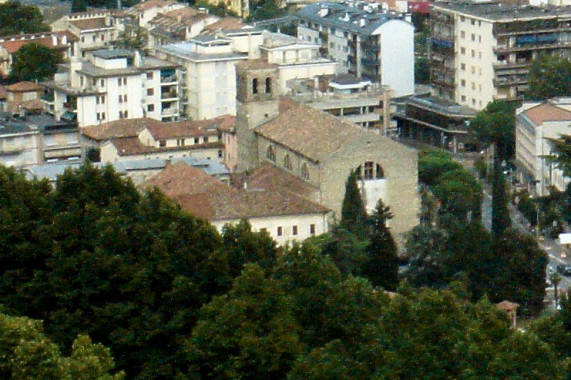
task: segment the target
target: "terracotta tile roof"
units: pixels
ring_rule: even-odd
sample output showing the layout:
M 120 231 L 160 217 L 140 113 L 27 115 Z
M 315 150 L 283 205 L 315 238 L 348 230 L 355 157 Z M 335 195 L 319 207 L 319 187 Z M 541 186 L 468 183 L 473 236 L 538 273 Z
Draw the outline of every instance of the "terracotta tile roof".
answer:
M 541 125 L 547 121 L 571 121 L 571 112 L 548 102 L 545 102 L 540 104 L 525 111 L 524 112 L 529 119 L 537 126 Z
M 218 127 L 221 126 L 228 128 L 235 125 L 235 117 L 228 115 L 215 118 L 214 119 L 190 121 L 167 122 L 159 124 L 151 124 L 147 126 L 147 128 L 155 140 L 162 140 L 180 137 L 198 137 L 202 136 L 219 135 Z
M 141 2 L 138 4 L 132 7 L 133 10 L 133 8 L 137 10 L 144 11 L 157 7 L 161 8 L 170 5 L 176 4 L 176 1 L 166 0 L 168 1 L 162 0 L 149 0 L 147 1 Z
M 218 21 L 209 25 L 204 28 L 205 31 L 215 32 L 216 31 L 230 29 L 241 29 L 244 25 L 241 20 L 241 19 L 233 17 L 224 17 Z
M 210 220 L 234 220 L 242 218 L 247 218 L 328 213 L 328 209 L 316 203 L 287 191 L 283 192 L 272 190 L 255 189 L 245 190 L 236 190 L 195 168 L 190 167 L 182 163 L 177 163 L 166 168 L 165 170 L 144 183 L 141 188 L 147 189 L 153 187 L 159 188 L 168 196 L 180 204 L 182 208 L 195 215 Z
M 298 107 L 302 104 L 301 103 L 290 98 L 284 96 L 280 96 L 279 101 L 279 112 L 282 113 L 290 109 L 291 108 Z
M 2 37 L 3 41 L 0 44 L 9 54 L 13 54 L 19 50 L 23 46 L 30 43 L 34 43 L 53 48 L 66 49 L 70 46 L 69 42 L 77 39 L 75 36 L 72 38 L 69 37 L 74 35 L 66 31 L 67 32 L 61 32 L 53 33 L 48 32 L 44 33 L 30 34 L 11 36 Z M 64 35 L 68 38 L 68 42 L 64 44 L 62 39 Z M 52 36 L 56 36 L 57 45 L 55 45 Z M 12 36 L 16 40 L 11 40 Z
M 260 166 L 244 181 L 247 185 L 248 188 L 255 188 L 271 190 L 272 189 L 283 189 L 304 197 L 311 199 L 315 199 L 319 190 L 306 182 L 282 169 L 274 166 L 268 163 L 265 163 Z
M 256 133 L 268 139 L 285 146 L 299 153 L 312 160 L 317 161 L 341 148 L 347 142 L 358 137 L 364 138 L 365 132 L 355 125 L 344 121 L 330 114 L 304 106 L 290 108 L 265 124 L 256 128 Z
M 101 141 L 114 138 L 131 137 L 136 137 L 144 129 L 151 125 L 160 124 L 162 122 L 148 118 L 139 118 L 137 119 L 128 119 L 118 120 L 111 122 L 104 123 L 99 125 L 87 126 L 81 129 L 82 134 L 94 140 Z
M 200 12 L 197 10 L 189 7 L 185 7 L 183 8 L 177 9 L 164 13 L 165 16 L 173 18 L 176 18 L 180 17 L 182 21 L 183 20 L 191 18 L 199 14 L 201 14 L 208 15 L 205 13 Z
M 100 17 L 96 18 L 92 18 L 79 20 L 73 20 L 69 22 L 70 24 L 75 26 L 76 27 L 81 30 L 85 30 L 98 29 L 110 27 L 110 26 L 106 24 L 106 20 L 105 17 Z
M 191 145 L 168 147 L 156 147 L 144 145 L 139 139 L 138 137 L 122 137 L 120 138 L 115 138 L 110 140 L 110 142 L 117 150 L 119 156 L 125 156 L 145 154 L 174 151 L 184 151 L 202 149 L 222 149 L 224 146 L 222 142 L 214 142 Z
M 43 110 L 44 108 L 44 104 L 42 100 L 38 98 L 22 102 L 20 105 L 23 109 L 30 110 Z
M 9 92 L 26 92 L 39 91 L 43 91 L 43 87 L 40 85 L 32 82 L 24 81 L 23 82 L 19 82 L 11 85 L 5 86 L 5 89 Z

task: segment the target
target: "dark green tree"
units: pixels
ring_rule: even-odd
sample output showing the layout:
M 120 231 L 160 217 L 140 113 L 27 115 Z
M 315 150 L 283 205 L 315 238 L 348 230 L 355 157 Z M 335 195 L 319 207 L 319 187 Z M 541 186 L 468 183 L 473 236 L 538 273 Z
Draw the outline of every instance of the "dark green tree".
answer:
M 287 12 L 285 8 L 281 8 L 278 1 L 274 0 L 255 0 L 250 3 L 251 14 L 248 18 L 248 21 L 256 21 L 277 18 L 285 15 Z
M 515 109 L 520 105 L 516 102 L 510 102 L 497 100 L 490 103 L 471 120 L 470 128 L 479 142 L 486 144 L 491 144 L 495 146 L 495 152 L 494 159 L 496 164 L 501 164 L 504 160 L 507 164 L 514 155 L 515 151 Z
M 83 12 L 87 11 L 87 2 L 84 0 L 72 0 L 71 10 L 73 13 L 78 12 Z
M 508 206 L 509 196 L 507 193 L 506 185 L 502 169 L 499 165 L 495 165 L 493 170 L 492 187 L 492 231 L 494 236 L 498 237 L 502 235 L 504 231 L 511 227 L 511 218 Z
M 530 99 L 543 100 L 559 96 L 568 96 L 571 92 L 571 60 L 566 57 L 559 57 L 555 55 L 549 55 L 545 54 L 534 60 L 530 68 L 528 76 L 529 87 L 525 97 Z
M 383 289 L 394 291 L 398 285 L 398 249 L 387 225 L 390 220 L 393 216 L 388 206 L 385 206 L 380 198 L 374 212 L 369 218 L 369 244 L 367 247 L 367 259 L 361 271 L 362 275 L 371 281 L 373 285 L 382 287 Z
M 39 81 L 51 78 L 57 72 L 57 65 L 63 61 L 63 55 L 59 50 L 50 48 L 36 43 L 30 43 L 21 47 L 14 55 L 13 62 L 9 77 L 13 81 Z
M 345 186 L 345 194 L 342 205 L 340 226 L 346 230 L 359 236 L 364 236 L 366 228 L 367 215 L 359 187 L 357 181 L 357 171 L 352 171 L 347 180 Z
M 28 5 L 24 5 L 18 1 L 8 1 L 0 4 L 0 36 L 15 35 L 25 33 L 34 33 L 48 31 L 50 30 L 49 26 L 43 23 L 43 17 L 40 11 L 36 6 Z
M 366 247 L 369 242 L 338 226 L 334 226 L 329 233 L 316 238 L 310 239 L 310 242 L 320 249 L 323 254 L 330 257 L 342 273 L 347 274 L 359 275 L 367 261 Z
M 435 227 L 423 225 L 418 225 L 409 232 L 405 243 L 406 255 L 410 262 L 408 271 L 406 273 L 405 277 L 412 285 L 417 287 L 426 286 L 441 288 L 445 286 L 449 282 L 450 278 L 444 264 L 444 257 L 443 252 L 448 238 L 446 230 Z
M 565 176 L 571 177 L 571 134 L 564 134 L 556 139 L 549 139 L 553 147 L 553 152 L 549 159 L 550 161 L 554 163 L 556 167 L 562 170 Z M 561 209 L 561 214 L 568 223 L 571 223 L 571 184 L 568 184 L 566 190 L 562 195 L 561 200 L 557 202 L 557 206 Z

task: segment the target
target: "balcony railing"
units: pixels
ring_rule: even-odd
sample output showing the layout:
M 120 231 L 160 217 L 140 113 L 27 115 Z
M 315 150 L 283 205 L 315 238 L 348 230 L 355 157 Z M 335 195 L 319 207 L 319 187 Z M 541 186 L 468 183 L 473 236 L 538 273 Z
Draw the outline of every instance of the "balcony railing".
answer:
M 176 99 L 178 98 L 178 94 L 176 91 L 172 91 L 170 92 L 165 92 L 161 93 L 161 100 L 168 99 Z
M 168 83 L 177 82 L 177 76 L 175 75 L 170 75 L 168 76 L 161 76 L 160 80 L 162 84 L 163 83 Z

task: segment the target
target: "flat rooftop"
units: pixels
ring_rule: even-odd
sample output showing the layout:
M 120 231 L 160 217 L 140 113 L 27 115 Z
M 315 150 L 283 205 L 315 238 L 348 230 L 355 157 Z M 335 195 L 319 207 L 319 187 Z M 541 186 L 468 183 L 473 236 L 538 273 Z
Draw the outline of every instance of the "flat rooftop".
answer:
M 476 17 L 492 21 L 501 21 L 520 20 L 522 21 L 534 19 L 561 17 L 567 17 L 571 16 L 571 6 L 546 6 L 540 7 L 529 5 L 518 5 L 502 4 L 495 2 L 478 3 L 465 1 L 463 2 L 438 2 L 433 4 L 433 8 L 439 8 L 448 9 L 459 13 Z

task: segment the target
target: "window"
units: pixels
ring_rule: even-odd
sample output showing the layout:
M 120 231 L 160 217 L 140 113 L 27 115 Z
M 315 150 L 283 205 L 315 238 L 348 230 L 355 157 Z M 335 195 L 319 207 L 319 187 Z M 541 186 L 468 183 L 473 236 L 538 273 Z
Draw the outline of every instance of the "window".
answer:
M 476 73 L 476 67 L 475 66 L 471 66 L 471 73 L 474 74 Z
M 473 19 L 471 19 L 471 25 L 475 25 L 475 20 Z
M 315 224 L 310 224 L 310 233 L 311 235 L 315 235 L 316 231 Z
M 127 102 L 127 95 L 126 93 L 123 97 L 123 101 L 126 102 Z
M 208 136 L 204 136 L 206 137 L 203 137 L 203 142 L 206 143 L 209 141 L 209 137 Z
M 127 85 L 127 78 L 123 78 L 123 85 Z
M 159 142 L 159 146 L 162 147 L 166 147 L 166 140 L 160 140 Z
M 153 78 L 153 72 L 148 72 L 146 75 L 146 76 L 148 80 L 152 80 Z
M 218 150 L 218 157 L 221 158 L 223 157 L 223 151 L 222 150 Z
M 384 178 L 384 172 L 381 166 L 371 161 L 369 161 L 364 163 L 364 165 L 360 165 L 357 169 L 357 178 L 361 180 L 361 179 L 370 180 L 376 179 L 380 179 Z
M 465 54 L 466 53 L 466 49 L 463 47 L 461 47 L 461 54 Z
M 472 105 L 476 105 L 476 99 L 472 98 Z
M 194 140 L 194 144 L 199 144 L 200 138 L 199 137 L 195 137 Z
M 460 16 L 460 21 L 463 22 L 465 21 L 465 16 Z
M 461 66 L 461 70 L 464 71 L 465 71 L 466 67 L 465 63 L 462 63 Z
M 265 87 L 265 92 L 267 93 L 271 93 L 271 78 L 266 78 L 265 83 L 266 89 Z
M 286 154 L 284 158 L 284 166 L 287 170 L 291 170 L 292 168 L 291 160 L 289 154 Z
M 98 96 L 96 96 L 96 104 L 100 104 L 100 97 Z
M 478 41 L 481 42 L 482 42 L 482 38 L 480 34 L 478 37 Z
M 252 81 L 252 92 L 253 94 L 257 94 L 258 92 L 258 79 L 256 78 L 255 77 Z
M 372 162 L 366 162 L 364 166 L 364 171 L 363 175 L 365 179 L 373 179 L 374 177 L 374 163 Z
M 292 235 L 298 235 L 298 227 L 299 226 L 296 225 L 292 226 Z
M 122 84 L 122 79 L 121 78 L 117 78 L 118 84 L 118 86 L 121 86 Z
M 92 81 L 93 86 L 97 86 L 97 81 L 98 80 L 94 79 Z
M 462 95 L 461 97 L 461 101 L 464 102 L 466 101 L 466 96 Z
M 269 145 L 267 149 L 266 156 L 267 159 L 274 162 L 276 161 L 276 157 L 275 148 L 271 145 Z
M 100 82 L 100 86 L 103 87 L 104 87 L 105 84 L 104 79 L 101 79 Z
M 124 111 L 124 118 L 128 118 L 128 111 Z
M 471 90 L 475 90 L 476 88 L 476 84 L 473 82 L 471 82 Z
M 101 96 L 101 104 L 105 104 L 105 96 Z
M 147 90 L 147 96 L 153 96 L 154 94 L 154 89 L 150 88 L 148 89 Z
M 465 38 L 465 31 L 461 31 L 460 34 L 461 38 Z
M 100 113 L 97 113 L 96 119 L 99 120 L 101 120 L 101 116 Z
M 123 98 L 122 95 L 118 95 L 118 102 L 121 103 L 123 102 Z
M 178 139 L 177 140 L 177 146 L 184 146 L 185 144 L 185 140 L 184 138 L 180 138 Z
M 475 39 L 475 35 L 473 32 L 471 35 L 471 41 L 475 41 L 476 37 Z
M 480 52 L 478 52 L 478 58 L 481 59 L 482 57 L 482 53 Z
M 277 229 L 277 236 L 281 236 L 283 235 L 283 231 L 281 226 L 278 226 Z
M 121 111 L 119 111 L 119 118 L 122 119 L 123 117 L 123 112 Z
M 106 118 L 105 112 L 102 112 L 102 120 L 105 120 Z
M 475 55 L 475 51 L 473 48 L 471 51 L 471 57 L 473 57 L 474 59 Z
M 309 173 L 308 168 L 306 163 L 304 163 L 301 167 L 301 178 L 304 180 L 309 180 Z
M 154 109 L 154 104 L 151 104 L 147 105 L 147 111 L 150 112 L 154 112 L 155 108 Z
M 466 86 L 466 82 L 463 78 L 461 81 L 461 86 L 464 87 Z

